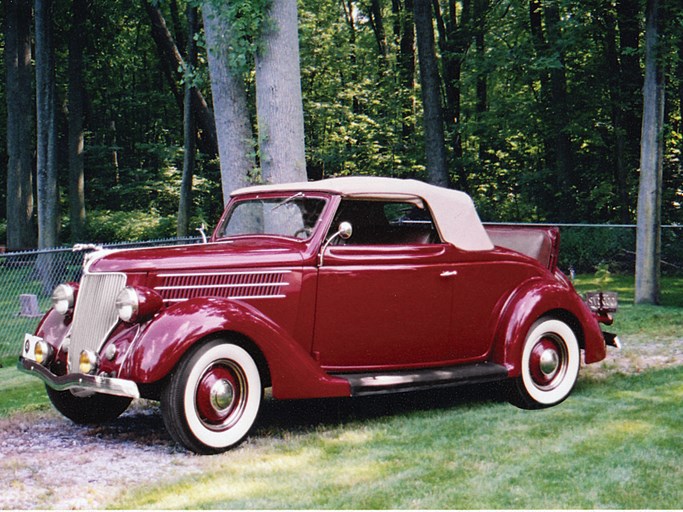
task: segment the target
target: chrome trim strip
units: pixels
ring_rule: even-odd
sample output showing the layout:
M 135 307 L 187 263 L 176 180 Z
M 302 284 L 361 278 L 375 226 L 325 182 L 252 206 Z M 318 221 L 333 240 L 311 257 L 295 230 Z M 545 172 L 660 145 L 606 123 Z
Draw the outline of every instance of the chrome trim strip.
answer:
M 190 285 L 186 286 L 162 286 L 154 287 L 155 290 L 171 290 L 194 289 L 205 289 L 228 288 L 249 288 L 271 286 L 289 286 L 291 283 L 283 282 L 275 282 L 271 283 L 242 284 L 227 284 L 205 285 L 198 285 L 194 286 Z
M 20 357 L 17 367 L 18 370 L 35 376 L 39 378 L 52 388 L 58 391 L 64 391 L 72 389 L 89 390 L 99 393 L 134 398 L 140 398 L 139 390 L 136 383 L 130 380 L 73 373 L 62 376 L 55 375 L 43 366 L 33 361 Z
M 240 296 L 218 297 L 207 297 L 210 298 L 223 298 L 235 300 L 254 299 L 275 299 L 286 298 L 286 295 L 255 295 L 253 296 Z M 191 299 L 185 298 L 178 298 L 176 299 L 164 299 L 164 302 L 170 303 L 177 302 L 175 303 L 187 301 Z M 199 297 L 193 297 L 196 298 L 208 298 L 204 296 Z
M 293 270 L 282 269 L 284 270 L 251 271 L 239 272 L 226 272 L 204 273 L 185 273 L 163 274 L 157 274 L 157 277 L 188 277 L 221 276 L 229 276 L 252 275 L 259 275 L 278 274 L 291 273 Z

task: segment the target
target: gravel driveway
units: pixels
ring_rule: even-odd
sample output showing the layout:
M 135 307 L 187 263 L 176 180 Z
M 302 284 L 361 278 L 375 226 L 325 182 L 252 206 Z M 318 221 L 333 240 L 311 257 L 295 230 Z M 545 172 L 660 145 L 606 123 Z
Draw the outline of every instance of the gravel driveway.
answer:
M 202 459 L 176 447 L 165 432 L 158 408 L 144 403 L 134 405 L 115 422 L 101 427 L 78 426 L 53 411 L 27 414 L 0 421 L 0 509 L 85 509 L 102 508 L 127 487 L 199 473 L 205 463 Z
M 203 472 L 210 466 L 212 457 L 196 456 L 176 446 L 165 432 L 158 407 L 152 402 L 137 402 L 115 422 L 104 426 L 88 427 L 75 425 L 52 410 L 36 413 L 25 413 L 0 421 L 0 509 L 83 509 L 104 508 L 126 488 L 140 485 L 145 482 L 171 481 L 178 478 Z M 601 363 L 582 368 L 582 378 L 600 379 L 617 372 L 635 374 L 650 368 L 683 365 L 683 339 L 647 340 L 634 338 L 624 340 L 625 347 L 622 351 L 609 350 L 607 359 Z M 282 416 L 276 405 L 271 402 L 269 416 Z M 304 410 L 292 416 L 315 416 L 317 413 Z

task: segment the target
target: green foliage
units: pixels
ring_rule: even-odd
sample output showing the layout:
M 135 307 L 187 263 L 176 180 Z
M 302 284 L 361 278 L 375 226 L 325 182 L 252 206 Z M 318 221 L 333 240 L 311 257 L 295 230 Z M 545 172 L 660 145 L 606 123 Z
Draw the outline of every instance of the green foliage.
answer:
M 560 258 L 560 267 L 566 270 L 572 268 L 578 272 L 592 272 L 609 262 L 612 271 L 632 272 L 634 267 L 635 229 L 615 228 L 573 227 L 561 229 Z
M 230 68 L 235 72 L 241 74 L 247 74 L 252 67 L 255 57 L 262 49 L 261 41 L 263 33 L 270 29 L 271 25 L 268 14 L 272 0 L 243 0 L 237 1 L 215 0 L 208 0 L 212 4 L 219 19 L 219 23 L 226 28 L 220 36 L 222 39 L 221 44 L 227 56 Z
M 615 62 L 622 66 L 627 58 L 640 55 L 639 48 L 619 48 L 621 25 L 614 2 L 540 1 L 542 8 L 556 7 L 560 18 L 552 31 L 544 17 L 545 46 L 540 47 L 530 31 L 529 2 L 512 0 L 505 2 L 456 2 L 459 34 L 471 42 L 456 53 L 462 60 L 458 85 L 461 101 L 459 116 L 446 135 L 451 177 L 462 177 L 486 221 L 528 221 L 633 222 L 636 204 L 638 143 L 618 122 L 619 116 L 631 116 L 639 127 L 640 96 L 628 98 L 616 89 L 610 45 L 616 44 Z M 405 1 L 381 2 L 386 55 L 378 53 L 377 24 L 368 1 L 311 0 L 298 5 L 307 166 L 311 179 L 346 174 L 372 174 L 425 179 L 420 86 L 408 88 L 401 78 L 400 41 Z M 168 72 L 150 35 L 149 21 L 141 2 L 92 1 L 84 35 L 86 42 L 85 88 L 88 96 L 85 145 L 87 210 L 141 211 L 167 218 L 177 210 L 179 174 L 182 158 L 182 111 L 166 77 Z M 663 41 L 667 66 L 667 122 L 665 140 L 663 223 L 683 222 L 683 173 L 680 158 L 683 146 L 680 87 L 683 82 L 683 66 L 678 49 L 682 35 L 681 9 L 671 5 Z M 231 65 L 245 74 L 252 118 L 255 112 L 252 68 L 262 34 L 270 28 L 267 15 L 271 0 L 209 0 L 218 10 Z M 192 214 L 213 224 L 222 207 L 218 162 L 199 161 Z M 613 250 L 629 265 L 620 243 L 608 236 L 602 250 L 588 237 L 565 238 L 569 261 L 578 269 L 591 270 Z M 55 11 L 58 103 L 64 103 L 67 86 L 67 33 L 71 24 L 69 4 L 58 4 Z M 156 1 L 180 50 L 184 51 L 186 2 Z M 566 87 L 566 123 L 556 127 L 556 108 L 548 98 L 547 78 L 553 73 L 563 73 Z M 572 154 L 569 176 L 560 177 L 553 156 L 557 131 L 568 135 Z M 199 33 L 200 57 L 191 79 L 211 105 L 204 35 Z M 627 164 L 623 198 L 617 178 L 616 141 L 623 141 Z M 63 132 L 60 136 L 60 182 L 63 206 L 69 204 Z M 464 14 L 465 6 L 487 5 L 480 17 Z M 436 29 L 437 48 L 442 66 L 446 57 L 441 33 Z M 481 111 L 477 89 L 486 84 L 486 108 Z M 472 41 L 480 28 L 484 34 L 483 52 Z M 450 3 L 440 0 L 440 13 L 447 22 Z M 5 90 L 0 86 L 0 115 L 5 111 Z M 455 155 L 453 140 L 461 143 L 463 156 Z M 0 211 L 4 211 L 4 188 L 0 187 Z M 6 161 L 6 145 L 0 145 L 0 154 Z M 642 21 L 643 5 L 633 19 Z M 61 236 L 69 235 L 66 224 Z M 204 2 L 188 0 L 201 7 Z
M 87 219 L 87 229 L 89 236 L 89 241 L 100 243 L 161 239 L 174 237 L 176 230 L 176 220 L 174 215 L 161 216 L 158 212 L 138 210 L 121 211 L 97 210 L 90 213 Z

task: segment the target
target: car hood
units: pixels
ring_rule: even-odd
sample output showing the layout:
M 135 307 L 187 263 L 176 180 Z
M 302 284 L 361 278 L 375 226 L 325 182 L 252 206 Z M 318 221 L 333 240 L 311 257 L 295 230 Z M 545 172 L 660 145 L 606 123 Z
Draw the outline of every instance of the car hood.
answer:
M 232 268 L 286 266 L 301 266 L 303 262 L 303 251 L 305 247 L 303 243 L 294 241 L 254 238 L 256 239 L 240 239 L 215 243 L 159 247 L 144 249 L 105 250 L 90 254 L 87 263 L 88 272 L 158 272 L 174 270 L 189 270 L 196 271 Z

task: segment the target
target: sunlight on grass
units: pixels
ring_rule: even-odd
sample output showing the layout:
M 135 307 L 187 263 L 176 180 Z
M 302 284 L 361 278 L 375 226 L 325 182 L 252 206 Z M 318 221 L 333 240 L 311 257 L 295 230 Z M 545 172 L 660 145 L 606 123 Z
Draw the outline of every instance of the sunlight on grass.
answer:
M 522 411 L 502 402 L 479 402 L 475 395 L 461 403 L 447 392 L 429 397 L 431 405 L 417 406 L 411 412 L 373 413 L 374 402 L 368 402 L 367 418 L 338 425 L 321 425 L 275 438 L 259 437 L 231 452 L 206 459 L 206 474 L 200 480 L 192 477 L 134 491 L 116 506 L 127 508 L 249 508 L 266 509 L 481 508 L 676 508 L 683 502 L 683 493 L 678 482 L 683 481 L 681 433 L 683 426 L 680 395 L 683 366 L 631 376 L 616 375 L 598 383 L 585 384 L 561 406 L 541 411 Z M 387 397 L 383 404 L 402 407 L 401 398 Z
M 14 366 L 0 368 L 0 418 L 15 412 L 47 408 L 49 404 L 44 385 L 36 378 L 19 372 Z

